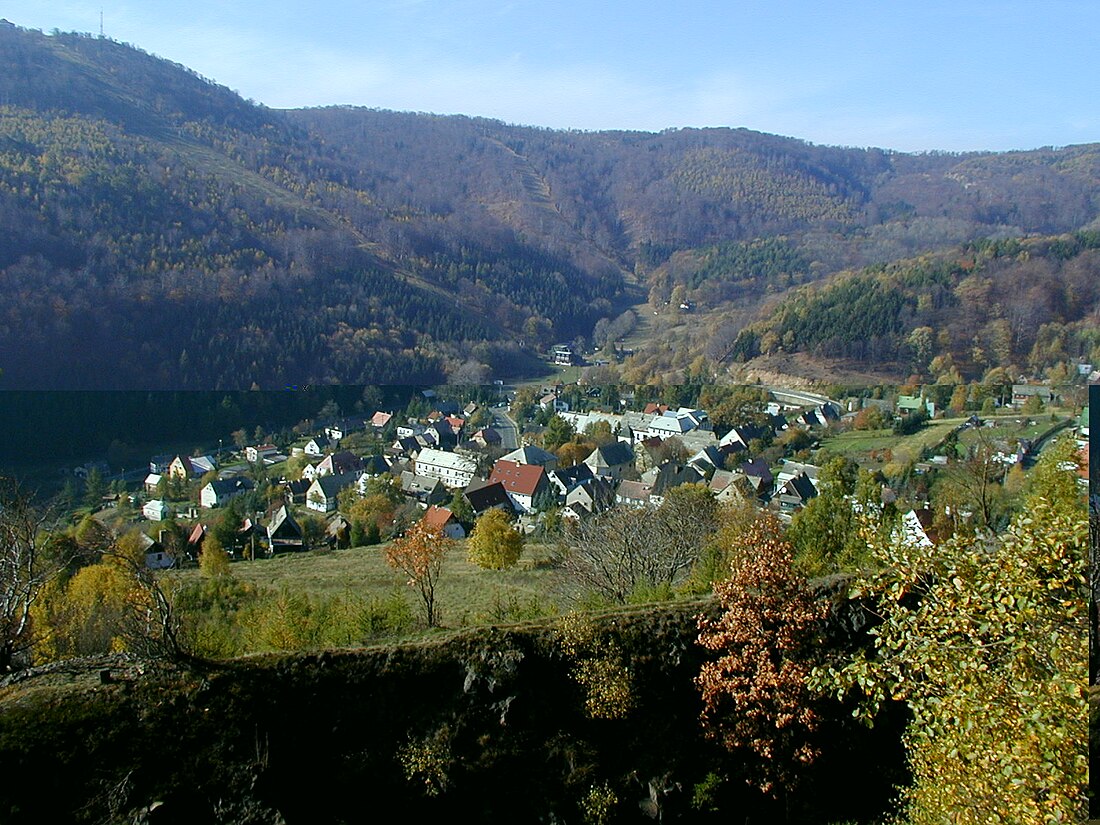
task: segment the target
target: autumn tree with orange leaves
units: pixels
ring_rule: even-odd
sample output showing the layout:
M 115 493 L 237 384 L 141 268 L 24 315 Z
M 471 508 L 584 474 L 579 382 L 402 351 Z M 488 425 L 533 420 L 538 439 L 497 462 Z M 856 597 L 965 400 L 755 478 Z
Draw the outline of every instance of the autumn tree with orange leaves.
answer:
M 722 611 L 717 618 L 700 617 L 698 643 L 719 657 L 704 664 L 696 680 L 703 699 L 702 723 L 707 734 L 731 751 L 752 754 L 747 781 L 776 798 L 793 787 L 802 772 L 819 754 L 812 735 L 822 720 L 816 709 L 821 700 L 807 686 L 807 679 L 822 655 L 821 635 L 829 604 L 815 600 L 804 579 L 792 570 L 792 547 L 782 537 L 780 524 L 774 517 L 761 515 L 745 533 L 738 547 L 732 549 L 731 575 L 713 587 Z
M 385 550 L 386 559 L 390 566 L 407 576 L 408 584 L 416 590 L 422 602 L 427 627 L 436 627 L 439 618 L 435 597 L 436 586 L 447 554 L 456 542 L 443 534 L 442 530 L 420 522 L 408 530 L 403 538 L 395 539 Z

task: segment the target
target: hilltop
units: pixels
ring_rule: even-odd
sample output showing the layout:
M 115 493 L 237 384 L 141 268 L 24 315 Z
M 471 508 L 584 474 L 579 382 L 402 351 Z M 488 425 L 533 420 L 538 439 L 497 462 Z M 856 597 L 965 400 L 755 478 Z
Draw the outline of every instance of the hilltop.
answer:
M 0 250 L 0 275 L 9 299 L 0 323 L 3 388 L 275 388 L 313 383 L 429 383 L 539 374 L 538 354 L 560 340 L 602 345 L 636 327 L 641 348 L 658 352 L 677 339 L 663 324 L 637 323 L 685 300 L 729 341 L 779 294 L 854 267 L 881 265 L 980 239 L 1066 234 L 1093 225 L 1100 211 L 1100 144 L 1004 153 L 918 154 L 823 146 L 742 129 L 683 129 L 660 132 L 567 132 L 511 125 L 492 120 L 338 107 L 280 112 L 257 104 L 183 67 L 107 38 L 0 28 L 0 210 L 7 233 Z M 630 310 L 635 320 L 615 325 Z

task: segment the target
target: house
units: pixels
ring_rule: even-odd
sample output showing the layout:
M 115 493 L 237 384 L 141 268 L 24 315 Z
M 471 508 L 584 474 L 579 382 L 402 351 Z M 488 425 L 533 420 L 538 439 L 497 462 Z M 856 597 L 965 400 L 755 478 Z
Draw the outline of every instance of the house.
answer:
M 397 425 L 395 434 L 398 440 L 414 437 L 425 433 L 425 427 L 414 419 L 409 419 L 406 423 Z
M 716 470 L 708 484 L 708 488 L 714 493 L 716 501 L 723 502 L 751 502 L 756 503 L 757 499 L 756 489 L 749 481 L 746 475 L 739 471 Z
M 300 551 L 305 549 L 303 531 L 284 503 L 274 510 L 266 529 L 269 549 L 271 553 L 291 551 Z
M 727 454 L 716 446 L 712 445 L 704 448 L 691 457 L 688 462 L 692 466 L 696 467 L 699 471 L 708 476 L 717 470 L 724 469 Z
M 170 510 L 166 503 L 162 500 L 154 499 L 145 503 L 142 512 L 144 517 L 151 521 L 162 521 L 168 517 Z
M 816 465 L 788 460 L 783 460 L 780 465 L 776 474 L 776 486 L 780 487 L 793 478 L 801 474 L 807 475 L 806 476 L 817 490 L 820 470 Z
M 149 569 L 156 570 L 168 569 L 175 566 L 175 559 L 167 552 L 162 544 L 144 533 L 139 533 L 138 538 L 144 557 L 145 566 Z
M 490 427 L 486 427 L 481 429 L 474 433 L 470 440 L 483 448 L 500 447 L 502 442 L 501 434 L 495 429 Z
M 494 464 L 489 480 L 490 484 L 498 482 L 502 484 L 517 512 L 526 513 L 534 510 L 534 500 L 537 495 L 550 489 L 545 469 L 538 465 L 526 465 L 501 459 Z
M 555 365 L 570 366 L 577 362 L 577 357 L 570 346 L 565 344 L 555 345 L 552 351 L 552 358 Z
M 451 488 L 465 488 L 477 472 L 476 462 L 453 453 L 434 449 L 422 449 L 414 461 L 414 470 L 417 475 L 429 478 L 438 478 L 447 486 Z
M 362 471 L 362 460 L 349 451 L 344 450 L 325 457 L 317 467 L 318 476 L 335 475 L 341 475 L 355 471 Z
M 428 440 L 429 446 L 448 450 L 452 449 L 457 445 L 458 441 L 457 435 L 451 425 L 446 418 L 442 418 L 429 424 L 422 435 Z
M 353 470 L 348 472 L 338 473 L 331 473 L 317 478 L 311 485 L 306 494 L 306 507 L 319 512 L 326 513 L 337 509 L 339 492 L 356 483 L 359 477 L 359 470 Z
M 510 461 L 522 464 L 538 465 L 549 471 L 557 469 L 558 459 L 556 455 L 540 447 L 532 445 L 525 445 L 502 456 L 502 460 Z
M 583 462 L 591 469 L 594 475 L 610 477 L 617 480 L 622 478 L 623 472 L 632 467 L 634 462 L 634 451 L 628 442 L 617 441 L 595 448 Z
M 566 497 L 565 505 L 562 512 L 562 517 L 583 520 L 606 511 L 615 505 L 615 487 L 612 481 L 606 478 L 595 478 L 589 483 L 575 487 Z
M 163 476 L 157 473 L 149 473 L 142 484 L 146 493 L 155 494 Z
M 237 496 L 254 489 L 253 481 L 245 477 L 234 477 L 225 479 L 214 480 L 205 485 L 200 492 L 200 505 L 206 509 L 223 506 L 229 501 Z
M 641 476 L 641 481 L 650 488 L 650 502 L 659 506 L 664 500 L 669 490 L 684 484 L 706 482 L 703 474 L 693 466 L 670 461 L 648 471 Z
M 1054 393 L 1049 385 L 1029 384 L 1014 384 L 1012 388 L 1012 404 L 1014 408 L 1018 409 L 1024 405 L 1030 398 L 1035 397 L 1045 406 L 1049 404 L 1054 398 Z
M 406 436 L 400 437 L 385 451 L 392 456 L 402 456 L 414 459 L 423 447 L 415 436 Z
M 552 410 L 559 413 L 564 412 L 568 412 L 570 408 L 568 402 L 559 398 L 556 392 L 552 392 L 547 394 L 540 398 L 538 403 L 541 409 L 548 410 Z
M 304 505 L 307 493 L 315 478 L 305 478 L 304 475 L 302 479 L 286 482 L 282 485 L 283 489 L 284 497 L 289 504 Z
M 923 409 L 930 419 L 935 416 L 935 402 L 931 400 L 926 401 L 918 396 L 899 395 L 896 404 L 896 411 L 899 416 L 905 417 L 912 414 L 917 411 Z
M 185 480 L 198 478 L 215 469 L 214 459 L 209 456 L 188 457 L 177 455 L 169 464 L 167 474 L 170 478 L 177 478 Z
M 722 448 L 738 444 L 744 449 L 748 449 L 752 441 L 767 438 L 773 434 L 772 429 L 759 425 L 746 424 L 733 427 L 719 440 L 719 447 Z
M 350 546 L 351 524 L 341 515 L 337 513 L 328 523 L 326 530 L 326 540 L 330 547 L 346 548 Z
M 371 418 L 369 423 L 374 428 L 380 430 L 386 427 L 394 416 L 390 413 L 377 410 Z
M 695 428 L 694 421 L 687 416 L 680 416 L 670 410 L 661 415 L 653 417 L 646 432 L 646 437 L 656 437 L 662 440 L 676 436 L 681 436 Z
M 245 448 L 245 454 L 248 462 L 254 464 L 261 461 L 265 461 L 274 460 L 278 453 L 278 448 L 274 445 L 269 443 L 261 445 L 249 446 Z
M 208 531 L 208 527 L 204 524 L 200 522 L 195 522 L 186 540 L 186 550 L 188 557 L 193 560 L 198 558 L 203 543 Z
M 152 457 L 149 463 L 149 467 L 150 473 L 161 475 L 166 474 L 173 459 L 173 455 L 163 454 Z
M 304 453 L 311 456 L 321 456 L 325 455 L 327 451 L 335 446 L 333 440 L 325 436 L 315 436 L 304 446 Z
M 657 505 L 651 499 L 651 487 L 646 482 L 625 480 L 621 482 L 616 490 L 615 497 L 616 504 L 632 508 L 652 507 Z
M 567 468 L 550 470 L 547 477 L 560 500 L 567 497 L 569 493 L 578 487 L 589 483 L 596 477 L 588 465 L 581 463 Z
M 464 496 L 478 518 L 488 510 L 495 509 L 503 510 L 510 516 L 515 516 L 515 509 L 502 483 L 498 482 L 490 483 L 480 479 L 474 479 L 464 492 Z
M 425 507 L 445 501 L 449 498 L 446 487 L 438 477 L 427 477 L 418 475 L 411 471 L 403 471 L 400 476 L 402 493 Z
M 461 539 L 465 537 L 465 530 L 455 517 L 451 510 L 433 504 L 428 509 L 422 520 L 425 525 L 431 529 L 440 531 L 444 535 L 452 539 Z
M 772 491 L 774 484 L 774 477 L 766 462 L 758 458 L 742 463 L 738 469 L 747 479 L 758 499 L 766 500 Z
M 784 481 L 778 488 L 774 498 L 778 498 L 780 512 L 789 514 L 801 509 L 811 499 L 817 496 L 817 490 L 806 473 L 802 472 Z
M 364 456 L 361 460 L 361 471 L 366 478 L 376 478 L 391 472 L 391 466 L 383 456 L 377 455 Z

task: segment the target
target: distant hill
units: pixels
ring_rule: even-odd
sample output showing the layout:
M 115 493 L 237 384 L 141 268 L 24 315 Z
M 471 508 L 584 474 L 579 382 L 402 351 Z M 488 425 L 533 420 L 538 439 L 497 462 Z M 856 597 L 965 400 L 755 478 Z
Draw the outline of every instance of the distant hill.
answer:
M 535 352 L 558 341 L 592 337 L 627 308 L 689 296 L 701 313 L 732 313 L 734 337 L 763 299 L 844 269 L 893 261 L 979 239 L 1073 232 L 1096 221 L 1100 209 L 1100 144 L 1025 152 L 910 155 L 879 150 L 828 147 L 737 129 L 686 129 L 659 133 L 551 131 L 468 117 L 445 117 L 340 107 L 283 112 L 257 105 L 183 67 L 107 39 L 2 27 L 0 33 L 0 284 L 0 388 L 266 388 L 315 383 L 423 383 L 533 374 Z

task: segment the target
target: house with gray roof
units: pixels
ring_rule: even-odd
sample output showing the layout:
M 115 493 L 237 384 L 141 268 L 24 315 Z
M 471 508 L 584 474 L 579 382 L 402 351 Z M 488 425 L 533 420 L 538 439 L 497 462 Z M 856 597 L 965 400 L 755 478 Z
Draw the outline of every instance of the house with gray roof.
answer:
M 623 441 L 617 441 L 595 448 L 583 462 L 591 469 L 594 475 L 609 477 L 615 479 L 621 479 L 624 471 L 632 467 L 634 462 L 634 453 L 630 444 Z

